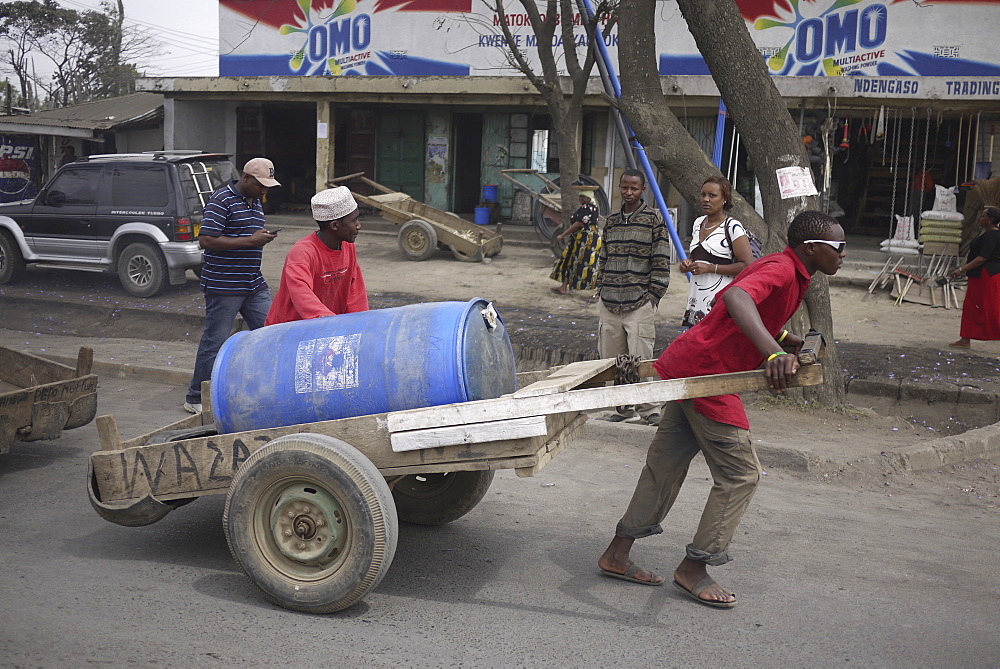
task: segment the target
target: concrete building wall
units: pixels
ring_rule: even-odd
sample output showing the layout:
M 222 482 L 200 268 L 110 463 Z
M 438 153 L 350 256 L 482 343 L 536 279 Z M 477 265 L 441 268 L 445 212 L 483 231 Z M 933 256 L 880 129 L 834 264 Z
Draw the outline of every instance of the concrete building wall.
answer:
M 217 101 L 190 101 L 168 98 L 164 102 L 164 150 L 178 150 L 191 149 L 204 151 L 234 154 L 236 146 L 236 133 L 235 102 Z
M 164 133 L 161 127 L 154 128 L 115 132 L 115 142 L 118 153 L 139 153 L 147 151 L 155 151 L 164 149 Z

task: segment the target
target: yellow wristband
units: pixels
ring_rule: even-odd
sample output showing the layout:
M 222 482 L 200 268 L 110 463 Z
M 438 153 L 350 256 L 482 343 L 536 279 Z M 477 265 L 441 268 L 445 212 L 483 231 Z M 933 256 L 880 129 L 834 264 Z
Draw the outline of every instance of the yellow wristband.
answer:
M 772 353 L 767 359 L 766 361 L 769 362 L 775 358 L 781 355 L 785 355 L 788 353 L 784 351 L 780 351 L 778 352 Z
M 787 330 L 782 330 L 780 336 L 776 339 L 777 343 L 782 343 L 789 333 Z

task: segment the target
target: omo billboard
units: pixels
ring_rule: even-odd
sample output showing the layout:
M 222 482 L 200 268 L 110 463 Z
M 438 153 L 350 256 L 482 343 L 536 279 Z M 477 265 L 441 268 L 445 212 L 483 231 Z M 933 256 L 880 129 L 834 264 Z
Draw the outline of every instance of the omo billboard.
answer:
M 481 0 L 220 0 L 220 75 L 518 75 L 505 56 L 497 15 Z M 1000 59 L 994 47 L 994 27 L 1000 18 L 1000 0 L 936 0 L 919 3 L 910 0 L 736 0 L 750 32 L 771 72 L 777 75 L 1000 76 Z M 675 0 L 656 2 L 657 41 L 661 74 L 708 74 Z M 505 10 L 522 53 L 536 65 L 537 43 L 518 0 L 506 0 Z M 585 47 L 589 38 L 576 18 L 575 43 Z M 617 29 L 605 40 L 613 57 L 617 54 Z M 563 40 L 557 29 L 556 46 Z

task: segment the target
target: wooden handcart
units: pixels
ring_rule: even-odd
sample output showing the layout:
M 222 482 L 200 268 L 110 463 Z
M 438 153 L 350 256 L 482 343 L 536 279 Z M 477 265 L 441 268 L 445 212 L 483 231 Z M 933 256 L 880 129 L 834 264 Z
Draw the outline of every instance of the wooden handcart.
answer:
M 416 200 L 406 193 L 394 191 L 364 176 L 362 172 L 331 179 L 327 184 L 331 186 L 358 180 L 383 194 L 369 196 L 352 191 L 356 200 L 363 205 L 380 210 L 383 217 L 400 226 L 399 247 L 406 258 L 416 261 L 426 260 L 434 254 L 439 244 L 447 246 L 457 260 L 465 262 L 477 262 L 499 255 L 503 246 L 503 238 L 500 233 L 467 221 L 452 212 L 446 212 Z
M 768 387 L 762 370 L 678 380 L 607 386 L 614 378 L 614 359 L 575 363 L 543 373 L 522 373 L 522 389 L 500 398 L 221 435 L 215 432 L 210 404 L 204 412 L 145 435 L 121 442 L 114 416 L 98 417 L 100 449 L 90 456 L 88 490 L 93 507 L 104 519 L 126 526 L 148 525 L 161 519 L 172 510 L 204 495 L 227 494 L 222 523 L 232 554 L 251 582 L 272 602 L 290 609 L 319 614 L 350 607 L 377 586 L 388 570 L 395 554 L 399 521 L 429 525 L 446 524 L 466 514 L 483 499 L 497 469 L 514 469 L 519 476 L 534 476 L 574 438 L 586 421 L 586 412 L 612 406 L 761 390 Z M 821 384 L 822 370 L 814 352 L 799 357 L 804 364 L 791 385 Z M 650 360 L 639 365 L 639 375 L 653 376 Z
M 97 407 L 97 376 L 92 374 L 93 350 L 81 346 L 75 368 L 40 357 L 0 346 L 0 454 L 7 453 L 15 441 L 31 442 L 58 438 L 64 430 L 86 425 L 95 418 Z

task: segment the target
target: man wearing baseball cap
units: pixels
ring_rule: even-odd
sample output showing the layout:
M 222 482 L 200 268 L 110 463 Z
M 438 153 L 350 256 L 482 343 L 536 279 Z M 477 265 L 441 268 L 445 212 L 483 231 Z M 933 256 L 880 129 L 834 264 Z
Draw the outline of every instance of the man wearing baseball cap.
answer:
M 369 310 L 364 280 L 357 259 L 354 242 L 361 228 L 358 208 L 351 192 L 347 187 L 340 186 L 317 193 L 311 200 L 312 215 L 320 229 L 295 243 L 288 253 L 283 267 L 280 286 L 266 319 L 266 325 Z
M 202 412 L 201 383 L 210 379 L 216 356 L 232 329 L 235 316 L 241 313 L 250 330 L 262 327 L 271 302 L 269 289 L 260 270 L 263 247 L 275 239 L 276 235 L 266 230 L 261 199 L 271 187 L 281 186 L 274 178 L 274 165 L 269 159 L 257 157 L 248 161 L 239 180 L 233 181 L 214 192 L 205 205 L 199 235 L 200 246 L 204 249 L 204 262 L 201 273 L 201 287 L 205 295 L 206 308 L 204 329 L 199 345 L 193 376 L 182 408 L 195 414 Z

